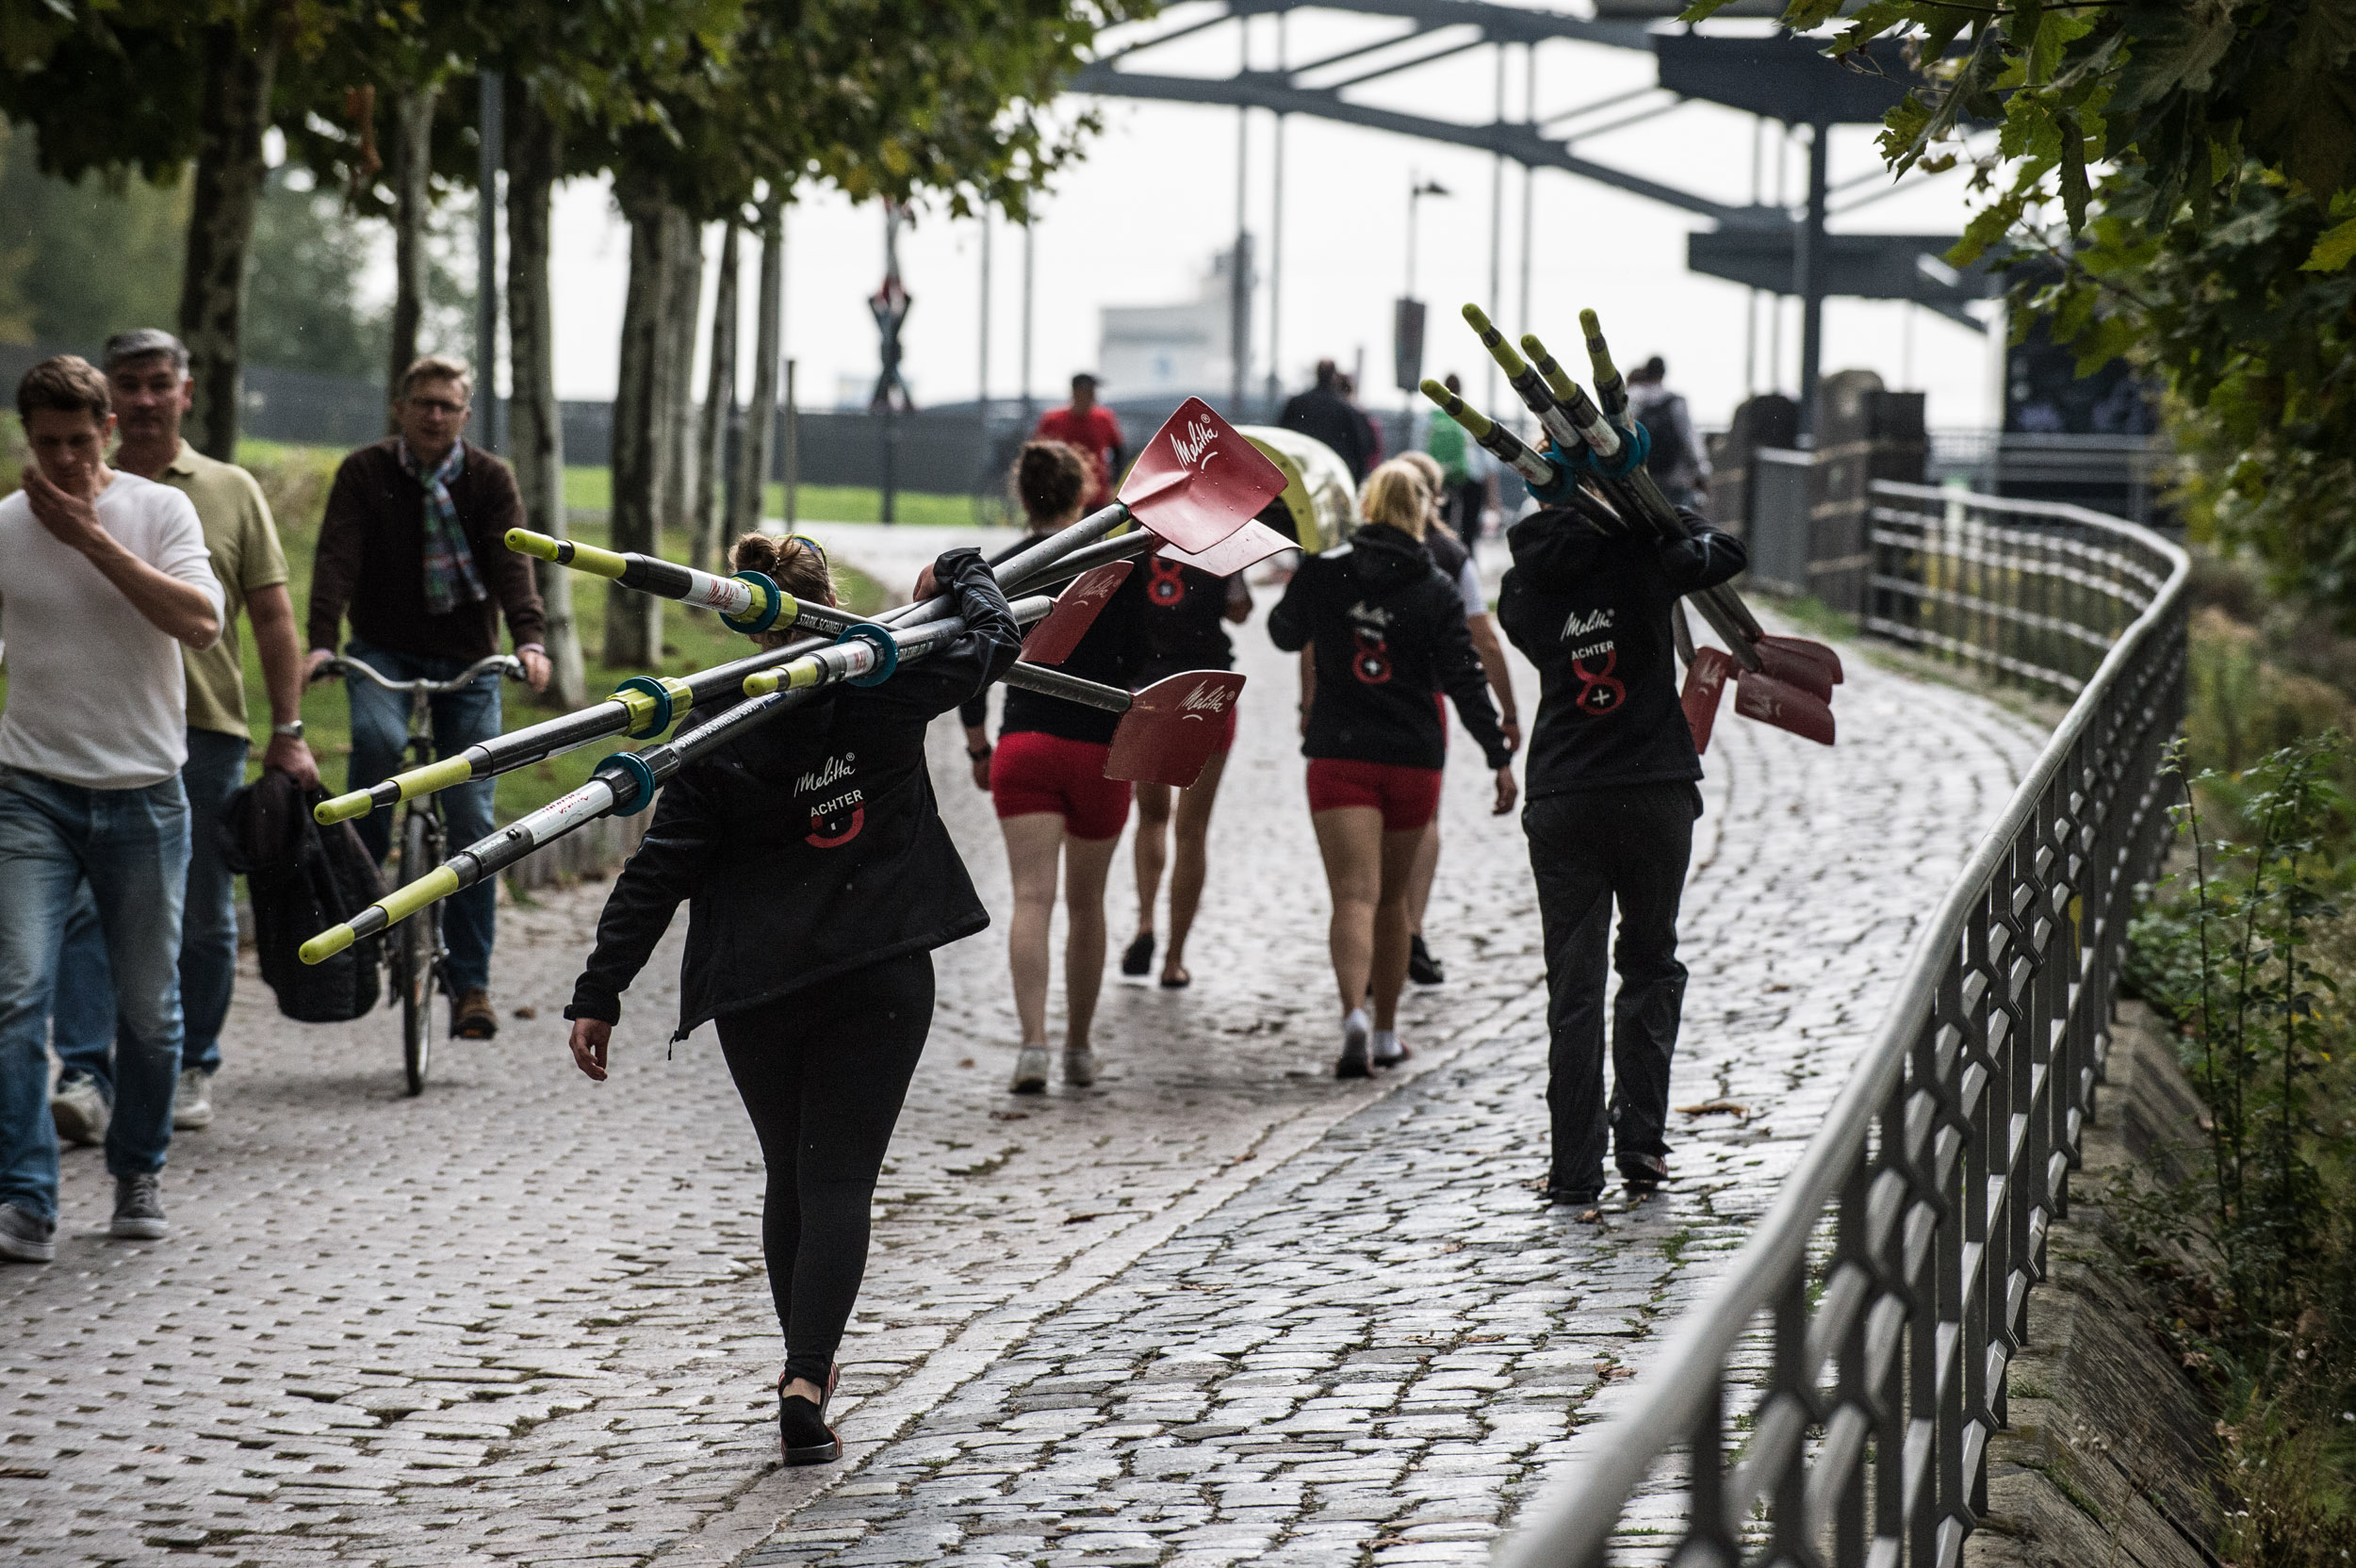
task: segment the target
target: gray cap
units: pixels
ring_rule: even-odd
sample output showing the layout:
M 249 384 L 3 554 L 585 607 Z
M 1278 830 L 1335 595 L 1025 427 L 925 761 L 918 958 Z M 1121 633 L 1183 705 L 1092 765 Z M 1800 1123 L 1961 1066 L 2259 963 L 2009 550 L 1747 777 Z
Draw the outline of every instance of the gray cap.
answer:
M 157 354 L 169 355 L 176 370 L 185 376 L 188 371 L 189 354 L 183 342 L 171 333 L 153 328 L 132 330 L 110 336 L 104 345 L 102 368 L 109 374 L 126 362 Z

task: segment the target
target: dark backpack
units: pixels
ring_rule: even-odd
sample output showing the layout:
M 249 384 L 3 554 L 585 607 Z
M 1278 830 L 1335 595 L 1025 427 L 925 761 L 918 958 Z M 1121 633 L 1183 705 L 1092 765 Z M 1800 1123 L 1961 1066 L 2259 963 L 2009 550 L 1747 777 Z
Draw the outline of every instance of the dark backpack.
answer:
M 1686 463 L 1690 455 L 1682 432 L 1682 422 L 1676 417 L 1683 400 L 1671 396 L 1652 405 L 1648 413 L 1638 414 L 1638 419 L 1647 433 L 1650 445 L 1645 466 L 1648 472 L 1657 477 L 1672 473 Z
M 316 966 L 303 964 L 298 950 L 313 935 L 347 920 L 383 894 L 382 879 L 372 858 L 349 822 L 320 827 L 311 811 L 326 792 L 299 785 L 288 774 L 267 770 L 259 780 L 236 792 L 224 807 L 218 826 L 218 846 L 230 869 L 247 875 L 259 969 L 286 1016 L 304 1022 L 340 1022 L 356 1019 L 370 1011 L 379 997 L 382 938 L 365 939 Z

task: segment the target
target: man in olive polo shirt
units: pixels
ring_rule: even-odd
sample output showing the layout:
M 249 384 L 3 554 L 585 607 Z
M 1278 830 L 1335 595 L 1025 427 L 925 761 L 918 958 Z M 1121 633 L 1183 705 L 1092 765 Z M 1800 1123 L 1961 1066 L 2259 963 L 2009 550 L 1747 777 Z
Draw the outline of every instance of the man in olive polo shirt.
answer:
M 119 334 L 106 342 L 103 358 L 121 435 L 114 466 L 184 491 L 198 512 L 211 565 L 226 597 L 220 639 L 204 652 L 186 652 L 188 757 L 182 776 L 190 809 L 191 839 L 179 966 L 186 1032 L 172 1120 L 175 1129 L 202 1128 L 212 1119 L 208 1083 L 221 1065 L 220 1035 L 234 986 L 237 953 L 233 875 L 221 860 L 214 834 L 221 808 L 245 779 L 250 736 L 237 615 L 250 618 L 271 709 L 272 733 L 262 762 L 316 786 L 319 768 L 302 735 L 303 658 L 287 584 L 287 566 L 266 498 L 249 472 L 196 452 L 179 433 L 192 390 L 187 350 L 172 335 L 151 329 Z M 104 1140 L 113 1098 L 109 1051 L 116 1024 L 112 984 L 94 905 L 86 887 L 68 921 L 53 1017 L 53 1043 L 64 1070 L 51 1101 L 58 1134 L 74 1142 Z

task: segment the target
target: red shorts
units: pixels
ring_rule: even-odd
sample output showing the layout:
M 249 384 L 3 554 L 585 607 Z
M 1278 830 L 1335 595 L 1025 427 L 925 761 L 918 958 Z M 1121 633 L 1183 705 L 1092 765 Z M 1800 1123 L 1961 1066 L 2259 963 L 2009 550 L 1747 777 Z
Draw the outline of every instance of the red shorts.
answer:
M 1381 810 L 1385 832 L 1412 831 L 1429 825 L 1436 815 L 1443 776 L 1440 770 L 1332 759 L 1312 759 L 1307 768 L 1307 789 L 1312 813 L 1350 807 L 1373 808 Z
M 990 765 L 993 806 L 999 818 L 1050 812 L 1061 815 L 1072 837 L 1092 841 L 1118 838 L 1126 824 L 1133 793 L 1130 782 L 1103 776 L 1110 745 L 1078 741 L 1039 732 L 1022 731 L 1001 735 Z

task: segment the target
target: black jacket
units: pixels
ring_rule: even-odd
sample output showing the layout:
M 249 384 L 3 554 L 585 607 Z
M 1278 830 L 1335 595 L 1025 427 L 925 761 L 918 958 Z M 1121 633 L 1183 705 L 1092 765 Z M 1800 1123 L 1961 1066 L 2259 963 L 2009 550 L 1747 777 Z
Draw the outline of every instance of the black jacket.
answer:
M 1228 670 L 1234 667 L 1234 651 L 1226 619 L 1231 580 L 1157 556 L 1149 556 L 1138 564 L 1137 572 L 1145 575 L 1144 602 L 1151 656 L 1138 682 L 1142 686 L 1174 674 L 1196 670 Z
M 1497 615 L 1509 639 L 1540 669 L 1541 695 L 1525 776 L 1528 797 L 1700 778 L 1702 770 L 1681 710 L 1671 628 L 1671 606 L 1683 596 L 1727 580 L 1743 569 L 1748 558 L 1742 543 L 1685 511 L 1693 538 L 1669 544 L 1653 537 L 1605 536 L 1575 510 L 1537 512 L 1513 526 L 1508 534 L 1514 564 L 1504 579 Z
M 1374 458 L 1364 416 L 1334 389 L 1315 386 L 1287 400 L 1279 418 L 1280 426 L 1316 438 L 1334 451 L 1350 469 L 1354 482 L 1363 482 Z
M 1268 620 L 1269 634 L 1280 650 L 1315 646 L 1316 688 L 1302 750 L 1309 757 L 1435 769 L 1443 766 L 1445 734 L 1432 694 L 1445 691 L 1493 769 L 1511 760 L 1481 667 L 1473 648 L 1456 585 L 1442 575 L 1417 540 L 1395 528 L 1368 524 L 1333 550 L 1304 558 Z
M 1152 655 L 1147 625 L 1146 571 L 1142 564 L 1131 571 L 1058 670 L 1063 674 L 1128 691 L 1138 685 Z M 1116 712 L 1025 690 L 1006 689 L 1000 733 L 1038 732 L 1097 744 L 1109 744 L 1121 716 Z M 988 720 L 988 695 L 984 688 L 960 706 L 960 718 L 968 727 L 982 727 Z
M 634 980 L 683 899 L 691 910 L 681 972 L 679 1038 L 709 1019 L 749 1009 L 852 970 L 946 944 L 983 929 L 990 921 L 939 815 L 924 753 L 927 723 L 1002 674 L 1019 654 L 1020 635 L 1002 593 L 978 552 L 961 548 L 940 556 L 934 576 L 957 594 L 968 632 L 875 688 L 829 687 L 814 702 L 756 728 L 683 768 L 663 788 L 649 832 L 616 879 L 598 924 L 597 942 L 564 1016 L 618 1020 L 620 992 Z

